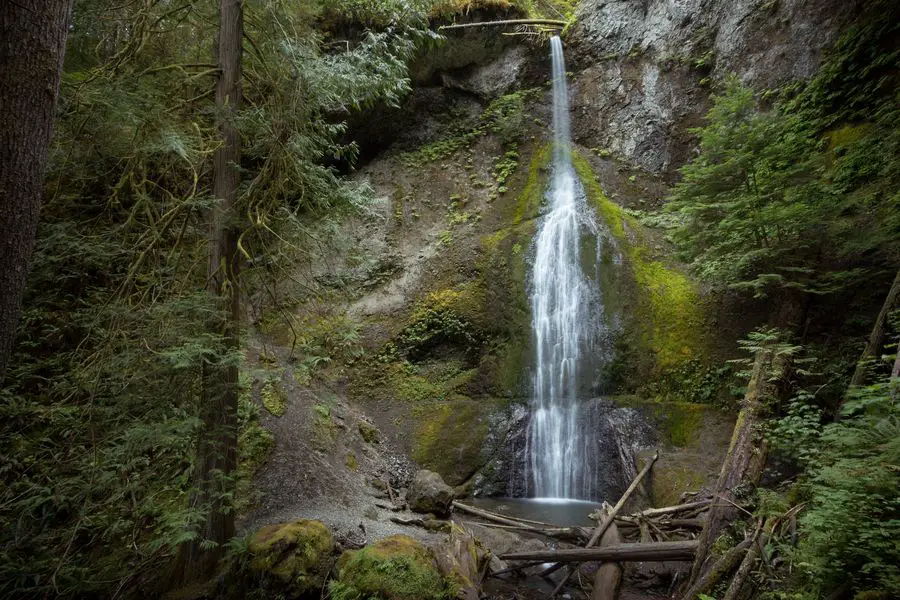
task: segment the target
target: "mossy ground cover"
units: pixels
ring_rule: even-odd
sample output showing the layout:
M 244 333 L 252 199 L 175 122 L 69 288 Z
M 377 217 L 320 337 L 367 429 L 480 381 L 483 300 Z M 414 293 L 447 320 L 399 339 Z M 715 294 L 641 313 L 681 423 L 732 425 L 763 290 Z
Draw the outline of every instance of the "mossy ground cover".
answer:
M 379 541 L 360 550 L 346 552 L 340 559 L 337 579 L 330 582 L 328 588 L 332 600 L 448 600 L 453 597 L 452 591 L 439 572 L 432 552 L 408 536 L 394 535 Z
M 259 530 L 252 538 L 249 545 L 251 570 L 261 579 L 267 588 L 275 581 L 284 592 L 294 598 L 319 591 L 323 587 L 333 559 L 332 555 L 335 545 L 331 533 L 322 522 L 311 520 L 299 520 L 294 522 L 269 525 Z
M 589 200 L 620 245 L 627 260 L 627 265 L 637 285 L 637 300 L 631 324 L 639 333 L 639 349 L 651 352 L 655 361 L 654 375 L 659 375 L 687 361 L 704 355 L 705 323 L 702 312 L 703 307 L 697 286 L 684 274 L 674 267 L 654 258 L 645 240 L 641 225 L 621 208 L 606 197 L 597 181 L 590 163 L 581 155 L 575 151 L 572 160 Z

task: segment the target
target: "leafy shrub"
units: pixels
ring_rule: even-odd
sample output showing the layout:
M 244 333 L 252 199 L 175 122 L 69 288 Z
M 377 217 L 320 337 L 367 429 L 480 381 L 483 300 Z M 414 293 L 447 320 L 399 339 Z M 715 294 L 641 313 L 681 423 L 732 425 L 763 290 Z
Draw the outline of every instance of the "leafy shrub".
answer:
M 896 597 L 900 596 L 900 498 L 900 408 L 897 401 L 900 390 L 900 379 L 859 389 L 844 406 L 844 419 L 823 428 L 817 459 L 810 458 L 810 481 L 811 505 L 801 518 L 803 537 L 799 550 L 800 564 L 824 592 L 830 591 L 850 578 L 856 589 L 877 589 Z

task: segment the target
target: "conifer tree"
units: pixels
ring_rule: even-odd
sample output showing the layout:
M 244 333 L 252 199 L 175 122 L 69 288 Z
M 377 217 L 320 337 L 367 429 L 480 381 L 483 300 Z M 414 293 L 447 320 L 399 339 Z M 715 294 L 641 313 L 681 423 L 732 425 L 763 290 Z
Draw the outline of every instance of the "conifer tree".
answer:
M 56 102 L 73 0 L 18 0 L 0 5 L 0 208 L 0 338 L 0 382 L 2 382 L 21 311 L 21 299 L 30 267 L 41 201 L 44 175 L 53 126 Z
M 198 536 L 181 546 L 178 579 L 182 582 L 205 579 L 211 575 L 235 529 L 233 503 L 237 457 L 238 366 L 233 354 L 240 348 L 239 330 L 241 318 L 239 232 L 235 207 L 240 179 L 241 146 L 235 118 L 241 102 L 241 65 L 243 30 L 243 0 L 220 0 L 217 60 L 219 71 L 215 102 L 221 143 L 214 153 L 212 194 L 216 202 L 211 214 L 206 290 L 215 300 L 218 308 L 210 320 L 211 333 L 222 336 L 223 352 L 205 360 L 202 366 L 201 426 L 192 503 L 205 515 Z

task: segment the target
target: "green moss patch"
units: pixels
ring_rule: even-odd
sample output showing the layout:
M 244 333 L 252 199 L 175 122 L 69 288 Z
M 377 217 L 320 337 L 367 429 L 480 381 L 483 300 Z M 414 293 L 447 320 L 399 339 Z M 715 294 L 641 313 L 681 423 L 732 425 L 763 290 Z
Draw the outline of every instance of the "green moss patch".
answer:
M 699 293 L 694 283 L 683 273 L 659 260 L 654 260 L 644 238 L 641 226 L 634 217 L 627 215 L 622 208 L 607 198 L 597 182 L 589 162 L 577 152 L 573 154 L 573 163 L 588 197 L 616 240 L 620 243 L 637 286 L 637 303 L 633 323 L 640 333 L 640 344 L 652 352 L 656 363 L 654 371 L 658 374 L 704 353 L 703 335 L 705 327 Z
M 265 409 L 274 416 L 279 417 L 283 416 L 286 410 L 287 400 L 287 395 L 279 379 L 272 378 L 266 381 L 263 385 L 261 392 L 261 401 Z
M 659 435 L 659 441 L 662 447 L 659 460 L 655 463 L 650 475 L 650 489 L 653 505 L 662 506 L 677 504 L 682 493 L 686 491 L 695 491 L 712 482 L 716 476 L 728 446 L 734 420 L 727 414 L 712 406 L 687 402 L 664 402 L 646 399 L 635 396 L 617 396 L 612 399 L 618 405 L 637 409 L 650 419 Z
M 358 551 L 348 551 L 340 558 L 338 578 L 328 584 L 332 600 L 445 600 L 453 596 L 438 569 L 431 551 L 406 535 L 395 535 L 379 541 Z
M 380 435 L 378 429 L 374 426 L 364 421 L 360 421 L 358 424 L 358 430 L 363 440 L 367 443 L 372 444 L 376 444 L 380 443 Z
M 483 448 L 489 429 L 488 414 L 497 407 L 497 401 L 458 398 L 452 401 L 430 403 L 418 406 L 414 412 L 415 423 L 412 452 L 413 457 L 420 466 L 437 472 L 451 486 L 461 485 L 484 463 Z
M 252 557 L 250 563 L 251 569 L 265 581 L 279 583 L 286 594 L 293 596 L 300 596 L 321 590 L 331 566 L 334 541 L 329 530 L 322 522 L 311 520 L 299 520 L 294 522 L 269 525 L 259 530 L 252 538 L 249 548 Z

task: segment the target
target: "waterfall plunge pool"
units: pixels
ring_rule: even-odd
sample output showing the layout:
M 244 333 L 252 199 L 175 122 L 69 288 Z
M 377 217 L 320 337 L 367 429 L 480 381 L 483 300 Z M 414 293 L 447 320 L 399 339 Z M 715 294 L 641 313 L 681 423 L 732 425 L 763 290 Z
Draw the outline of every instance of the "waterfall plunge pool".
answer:
M 485 497 L 467 499 L 466 503 L 483 509 L 517 518 L 539 521 L 565 527 L 597 525 L 589 517 L 590 513 L 600 508 L 601 504 L 597 502 L 562 498 L 500 498 Z

